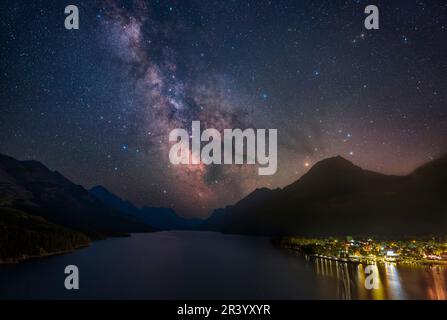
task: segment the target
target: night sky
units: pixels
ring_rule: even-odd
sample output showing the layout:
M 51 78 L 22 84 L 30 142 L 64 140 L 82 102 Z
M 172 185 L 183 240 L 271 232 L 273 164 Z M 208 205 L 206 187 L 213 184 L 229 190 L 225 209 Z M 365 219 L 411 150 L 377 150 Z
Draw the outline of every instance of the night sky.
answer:
M 303 1 L 209 1 L 146 1 L 16 0 L 1 2 L 0 7 L 0 152 L 22 159 L 35 159 L 87 188 L 100 184 L 138 205 L 169 206 L 184 216 L 206 216 L 215 208 L 234 203 L 257 187 L 282 187 L 296 180 L 316 162 L 327 157 L 340 155 L 367 169 L 396 174 L 406 174 L 417 166 L 444 153 L 447 147 L 447 1 Z M 255 166 L 171 166 L 168 157 L 169 150 L 168 135 L 173 128 L 190 128 L 192 120 L 202 120 L 202 128 L 278 128 L 278 172 L 273 177 L 259 177 Z M 364 8 L 371 3 L 380 8 L 380 31 L 364 29 Z M 80 10 L 80 30 L 64 29 L 64 7 L 70 4 L 78 5 Z

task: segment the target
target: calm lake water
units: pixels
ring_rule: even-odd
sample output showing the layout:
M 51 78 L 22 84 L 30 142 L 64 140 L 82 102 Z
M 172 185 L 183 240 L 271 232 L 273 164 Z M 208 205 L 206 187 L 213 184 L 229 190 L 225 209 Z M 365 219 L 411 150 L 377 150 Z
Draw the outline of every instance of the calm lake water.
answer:
M 64 255 L 29 261 L 16 265 L 0 266 L 0 299 L 208 299 L 447 299 L 447 270 L 443 268 L 415 267 L 398 267 L 394 265 L 379 266 L 376 271 L 380 274 L 380 289 L 368 291 L 364 286 L 364 266 L 317 259 L 307 259 L 272 246 L 268 238 L 251 237 L 205 232 L 161 232 L 148 234 L 138 234 L 128 238 L 116 238 L 95 242 L 88 248 Z M 67 265 L 77 265 L 80 272 L 80 291 L 67 291 L 64 287 L 64 270 Z

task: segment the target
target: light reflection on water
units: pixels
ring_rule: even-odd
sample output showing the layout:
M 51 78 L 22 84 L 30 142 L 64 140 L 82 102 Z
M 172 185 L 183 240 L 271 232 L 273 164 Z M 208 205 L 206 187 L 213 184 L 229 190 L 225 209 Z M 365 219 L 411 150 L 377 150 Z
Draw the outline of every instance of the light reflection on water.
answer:
M 390 299 L 396 300 L 411 299 L 420 299 L 443 300 L 447 299 L 447 268 L 439 266 L 396 265 L 395 263 L 391 263 L 372 265 L 372 273 L 377 275 L 378 289 L 367 290 L 365 284 L 367 275 L 365 272 L 366 265 L 342 262 L 320 258 L 308 259 L 315 272 L 321 288 L 325 288 L 320 293 L 322 297 L 330 299 L 336 298 L 341 299 L 358 299 L 362 300 L 367 299 L 379 300 Z M 324 292 L 337 292 L 337 297 L 329 296 Z
M 365 265 L 344 263 L 330 260 L 307 258 L 273 246 L 269 238 L 228 235 L 209 232 L 171 231 L 134 235 L 128 238 L 113 238 L 103 241 L 96 241 L 89 247 L 69 254 L 24 262 L 17 265 L 0 265 L 0 299 L 179 299 L 188 300 L 201 299 L 247 300 L 267 299 L 447 299 L 447 268 L 435 268 L 416 266 L 376 265 L 371 271 L 379 275 L 379 290 L 366 290 L 365 285 Z M 65 275 L 64 270 L 67 265 L 79 266 L 81 289 L 75 292 L 64 288 Z

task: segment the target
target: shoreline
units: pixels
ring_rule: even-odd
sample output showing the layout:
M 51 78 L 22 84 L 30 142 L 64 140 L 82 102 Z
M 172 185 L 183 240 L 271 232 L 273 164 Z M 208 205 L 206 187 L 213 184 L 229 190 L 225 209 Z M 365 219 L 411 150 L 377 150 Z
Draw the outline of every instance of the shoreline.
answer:
M 447 267 L 447 261 L 443 261 L 421 260 L 408 261 L 402 260 L 393 260 L 395 261 L 383 259 L 376 260 L 364 258 L 361 258 L 357 260 L 353 259 L 349 259 L 334 257 L 318 255 L 306 255 L 315 259 L 317 258 L 322 259 L 335 261 L 340 262 L 344 262 L 354 264 L 382 264 L 393 263 L 399 265 L 407 265 L 430 266 L 442 266 Z
M 82 250 L 82 249 L 90 247 L 91 243 L 90 243 L 86 245 L 81 245 L 73 249 L 68 250 L 64 250 L 53 252 L 37 255 L 24 255 L 20 257 L 10 258 L 3 260 L 0 259 L 0 268 L 1 266 L 10 265 L 14 265 L 31 260 L 49 258 L 49 257 L 62 255 L 72 253 L 78 250 Z
M 25 254 L 20 257 L 9 258 L 5 259 L 0 259 L 0 266 L 7 265 L 13 265 L 17 264 L 31 260 L 48 258 L 53 256 L 57 256 L 71 253 L 91 246 L 92 242 L 97 241 L 101 241 L 106 240 L 110 238 L 123 238 L 130 237 L 133 235 L 130 233 L 118 233 L 112 235 L 108 237 L 98 237 L 92 239 L 86 244 L 79 245 L 71 249 L 56 251 L 38 255 L 27 255 Z
M 394 260 L 380 259 L 375 259 L 364 257 L 360 257 L 355 259 L 349 258 L 343 258 L 332 256 L 323 255 L 315 254 L 308 254 L 304 253 L 292 246 L 278 245 L 282 248 L 292 253 L 303 257 L 307 257 L 315 259 L 321 259 L 334 261 L 343 263 L 356 264 L 382 264 L 393 263 L 397 265 L 412 265 L 421 266 L 436 267 L 434 266 L 443 267 L 447 267 L 447 261 L 425 260 L 408 260 L 398 259 Z

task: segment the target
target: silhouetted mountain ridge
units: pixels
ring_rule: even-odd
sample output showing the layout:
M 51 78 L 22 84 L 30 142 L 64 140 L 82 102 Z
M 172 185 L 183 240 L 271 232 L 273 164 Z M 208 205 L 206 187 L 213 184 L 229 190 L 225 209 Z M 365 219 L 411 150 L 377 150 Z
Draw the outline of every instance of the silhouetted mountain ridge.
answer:
M 90 189 L 90 193 L 102 201 L 103 203 L 111 208 L 119 210 L 138 220 L 143 222 L 159 230 L 178 230 L 193 229 L 203 222 L 201 219 L 188 219 L 178 216 L 174 210 L 170 208 L 154 207 L 147 207 L 139 208 L 128 201 L 120 198 L 102 186 L 97 186 Z
M 107 207 L 99 200 L 81 186 L 73 183 L 56 171 L 52 171 L 39 162 L 35 161 L 19 161 L 11 157 L 0 154 L 0 206 L 19 210 L 25 213 L 40 216 L 52 223 L 83 232 L 94 237 L 128 233 L 149 231 L 153 229 L 131 217 L 126 216 L 121 212 Z
M 217 210 L 204 225 L 204 229 L 233 233 L 269 235 L 294 235 L 315 236 L 338 235 L 418 235 L 447 234 L 447 157 L 435 160 L 415 170 L 412 174 L 405 176 L 386 175 L 362 169 L 344 158 L 339 156 L 320 161 L 298 180 L 283 189 L 256 191 L 232 206 Z
M 339 196 L 346 193 L 362 192 L 375 186 L 380 186 L 385 183 L 393 183 L 398 181 L 402 177 L 390 176 L 362 169 L 340 156 L 325 159 L 317 163 L 306 173 L 298 180 L 284 188 L 285 193 L 289 194 L 294 197 L 303 197 L 310 196 L 314 197 Z

